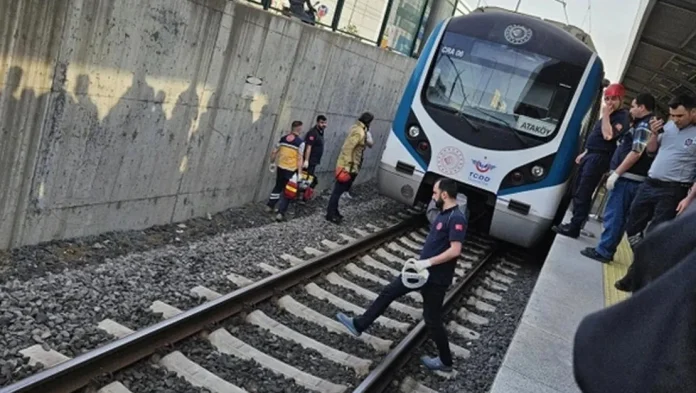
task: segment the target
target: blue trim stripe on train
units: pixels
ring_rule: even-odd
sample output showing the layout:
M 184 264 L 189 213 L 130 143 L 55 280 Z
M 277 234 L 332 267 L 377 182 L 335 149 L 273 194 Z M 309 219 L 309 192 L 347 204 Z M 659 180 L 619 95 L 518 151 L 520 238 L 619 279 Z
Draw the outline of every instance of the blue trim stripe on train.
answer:
M 429 56 L 434 49 L 436 40 L 447 21 L 443 21 L 438 24 L 429 37 L 416 65 L 411 77 L 405 89 L 392 126 L 392 130 L 402 144 L 415 160 L 423 171 L 427 171 L 427 165 L 423 159 L 407 141 L 405 132 L 406 124 L 420 81 L 424 76 L 427 71 L 426 66 Z
M 499 196 L 506 195 L 555 186 L 564 183 L 569 177 L 576 158 L 577 151 L 578 137 L 582 124 L 583 119 L 594 102 L 602 76 L 602 64 L 600 58 L 596 56 L 594 62 L 584 85 L 580 96 L 572 112 L 572 116 L 570 120 L 556 155 L 549 173 L 542 181 L 504 190 L 499 192 Z

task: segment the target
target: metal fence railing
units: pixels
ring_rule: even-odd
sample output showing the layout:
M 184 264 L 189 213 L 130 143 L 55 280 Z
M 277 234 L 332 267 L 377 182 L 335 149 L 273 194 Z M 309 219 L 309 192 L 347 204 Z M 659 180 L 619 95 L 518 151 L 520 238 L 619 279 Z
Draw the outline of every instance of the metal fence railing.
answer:
M 315 18 L 315 26 L 357 39 L 363 42 L 381 47 L 386 50 L 397 52 L 410 57 L 417 57 L 419 46 L 424 40 L 423 35 L 426 21 L 431 7 L 434 1 L 444 1 L 452 10 L 452 16 L 469 13 L 470 9 L 463 0 L 310 0 L 317 11 Z M 280 13 L 290 17 L 301 18 L 291 11 L 287 0 L 245 0 L 251 3 L 261 7 L 265 10 Z

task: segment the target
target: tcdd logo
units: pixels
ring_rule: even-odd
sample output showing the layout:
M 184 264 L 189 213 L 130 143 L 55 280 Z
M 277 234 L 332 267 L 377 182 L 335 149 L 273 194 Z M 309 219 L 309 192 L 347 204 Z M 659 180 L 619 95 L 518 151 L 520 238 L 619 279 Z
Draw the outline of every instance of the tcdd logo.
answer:
M 474 172 L 470 172 L 469 177 L 469 178 L 478 182 L 486 183 L 490 182 L 491 178 L 482 174 Z
M 491 171 L 497 167 L 491 164 L 486 161 L 487 157 L 484 157 L 484 160 L 471 159 L 477 172 L 473 171 L 469 173 L 469 179 L 481 183 L 486 184 L 490 182 L 491 178 L 485 174 Z

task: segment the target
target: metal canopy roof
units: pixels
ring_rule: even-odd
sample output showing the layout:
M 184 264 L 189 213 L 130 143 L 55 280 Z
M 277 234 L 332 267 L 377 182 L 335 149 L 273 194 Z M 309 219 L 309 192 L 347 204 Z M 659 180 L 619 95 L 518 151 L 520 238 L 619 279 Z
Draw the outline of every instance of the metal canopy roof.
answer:
M 620 80 L 627 89 L 626 103 L 630 104 L 631 100 L 641 92 L 650 92 L 656 97 L 661 111 L 667 112 L 667 103 L 673 97 L 680 94 L 696 95 L 696 0 L 642 0 L 638 12 L 645 11 L 634 27 L 634 41 L 624 56 L 624 68 Z

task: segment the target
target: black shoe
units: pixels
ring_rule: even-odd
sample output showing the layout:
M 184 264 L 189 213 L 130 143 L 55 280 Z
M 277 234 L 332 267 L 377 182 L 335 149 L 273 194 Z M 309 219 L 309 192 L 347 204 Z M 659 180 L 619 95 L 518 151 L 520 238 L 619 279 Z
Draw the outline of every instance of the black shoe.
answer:
M 611 262 L 611 259 L 607 258 L 606 258 L 597 252 L 595 248 L 588 247 L 580 252 L 584 256 L 606 264 Z
M 568 237 L 576 239 L 580 236 L 580 229 L 576 229 L 570 226 L 572 225 L 569 224 L 563 224 L 561 225 L 552 227 L 552 229 L 555 233 Z
M 335 224 L 340 224 L 342 220 L 341 217 L 337 216 L 331 216 L 327 215 L 325 218 L 326 220 Z
M 616 281 L 614 285 L 616 289 L 620 291 L 629 293 L 633 292 L 633 288 L 631 284 L 631 280 L 626 277 L 625 277 L 620 280 Z

